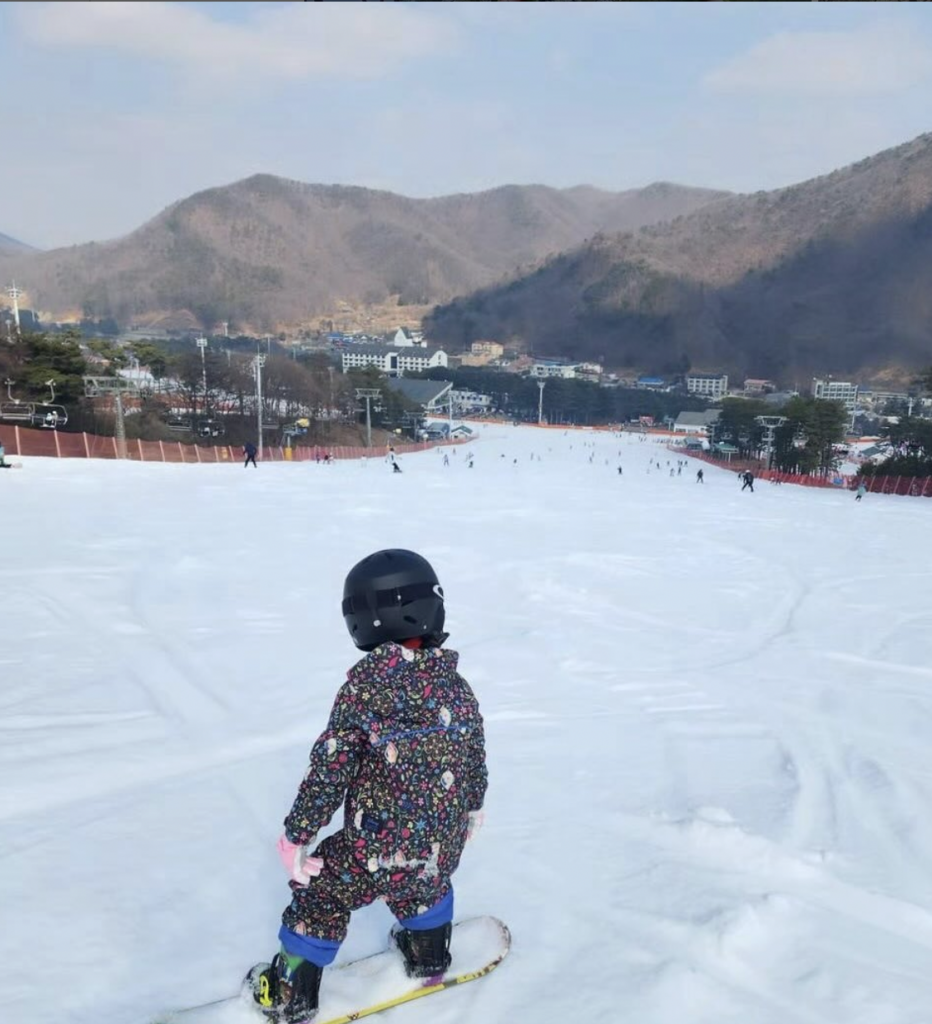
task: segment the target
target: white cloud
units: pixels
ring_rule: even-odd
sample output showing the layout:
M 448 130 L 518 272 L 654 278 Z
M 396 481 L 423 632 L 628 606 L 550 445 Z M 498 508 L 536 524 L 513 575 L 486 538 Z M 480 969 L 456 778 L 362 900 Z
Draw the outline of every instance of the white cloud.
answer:
M 318 76 L 338 75 L 343 78 L 372 78 L 391 71 L 404 62 L 448 50 L 456 39 L 449 21 L 407 5 L 386 7 L 346 3 L 269 5 L 254 11 L 251 22 L 221 22 L 193 7 L 171 2 L 69 2 L 20 4 L 18 8 L 19 24 L 28 37 L 39 44 L 66 47 L 99 47 L 179 65 L 200 76 L 223 79 L 260 77 L 295 80 Z
M 706 75 L 702 84 L 709 89 L 723 93 L 767 93 L 824 96 L 868 96 L 904 90 L 932 77 L 932 44 L 902 26 L 874 24 L 846 32 L 784 32 L 775 35 Z

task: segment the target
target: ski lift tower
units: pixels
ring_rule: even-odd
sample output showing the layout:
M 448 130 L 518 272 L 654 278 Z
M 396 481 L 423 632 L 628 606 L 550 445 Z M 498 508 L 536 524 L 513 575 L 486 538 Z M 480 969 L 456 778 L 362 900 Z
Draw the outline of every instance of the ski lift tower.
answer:
M 139 394 L 138 382 L 122 377 L 84 376 L 85 397 L 96 398 L 108 395 L 112 396 L 115 419 L 115 433 L 117 448 L 117 457 L 123 459 L 127 458 L 124 412 L 122 399 L 124 395 L 135 396 Z
M 761 415 L 755 417 L 755 421 L 764 428 L 765 434 L 764 440 L 767 453 L 767 465 L 768 471 L 772 466 L 774 440 L 775 430 L 787 422 L 787 417 L 776 415 Z
M 367 443 L 368 448 L 372 448 L 371 429 L 371 400 L 381 398 L 381 390 L 373 388 L 357 388 L 355 389 L 356 397 L 365 401 L 366 419 Z
M 538 425 L 543 425 L 543 395 L 546 384 L 545 380 L 536 382 L 539 389 Z

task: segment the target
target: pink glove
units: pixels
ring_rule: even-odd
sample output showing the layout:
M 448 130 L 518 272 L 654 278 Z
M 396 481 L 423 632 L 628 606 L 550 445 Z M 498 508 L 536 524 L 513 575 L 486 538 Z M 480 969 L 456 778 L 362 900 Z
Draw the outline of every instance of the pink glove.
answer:
M 477 811 L 472 811 L 468 813 L 468 820 L 466 840 L 468 842 L 474 839 L 484 822 L 484 811 L 480 809 Z
M 293 843 L 283 834 L 278 841 L 277 848 L 280 857 L 291 879 L 301 885 L 306 887 L 311 877 L 319 876 L 324 864 L 323 859 L 308 856 L 308 845 L 298 845 Z

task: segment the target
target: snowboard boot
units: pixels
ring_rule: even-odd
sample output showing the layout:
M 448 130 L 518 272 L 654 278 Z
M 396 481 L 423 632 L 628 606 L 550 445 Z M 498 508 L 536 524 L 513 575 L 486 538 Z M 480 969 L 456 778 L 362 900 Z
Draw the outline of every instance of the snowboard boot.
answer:
M 272 1021 L 284 1024 L 302 1024 L 313 1019 L 317 1011 L 322 968 L 300 957 L 281 951 L 273 957 L 272 964 L 254 966 L 246 981 L 251 987 L 253 999 L 263 1013 Z
M 449 950 L 453 923 L 446 924 L 429 930 L 413 930 L 400 927 L 393 932 L 394 939 L 404 957 L 406 974 L 412 978 L 427 978 L 442 975 L 450 966 L 452 960 Z

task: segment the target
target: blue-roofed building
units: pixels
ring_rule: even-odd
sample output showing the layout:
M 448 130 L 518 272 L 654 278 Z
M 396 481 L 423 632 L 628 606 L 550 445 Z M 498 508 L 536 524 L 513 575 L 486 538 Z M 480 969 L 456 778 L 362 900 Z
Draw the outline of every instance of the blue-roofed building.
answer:
M 639 389 L 664 390 L 667 386 L 666 382 L 661 377 L 647 376 L 642 376 L 637 378 L 635 386 Z

